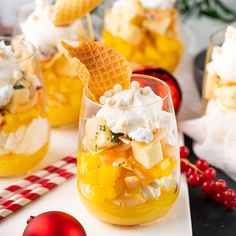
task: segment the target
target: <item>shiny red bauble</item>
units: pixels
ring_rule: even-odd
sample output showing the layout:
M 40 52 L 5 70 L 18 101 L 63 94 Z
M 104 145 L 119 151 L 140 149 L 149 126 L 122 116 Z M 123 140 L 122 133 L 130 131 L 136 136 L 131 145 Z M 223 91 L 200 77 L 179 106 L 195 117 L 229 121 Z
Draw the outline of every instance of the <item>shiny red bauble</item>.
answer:
M 164 69 L 156 68 L 147 68 L 143 69 L 134 71 L 134 74 L 142 74 L 152 76 L 157 78 L 167 83 L 170 89 L 171 95 L 172 95 L 173 105 L 176 113 L 178 112 L 181 104 L 182 97 L 182 93 L 179 85 L 177 81 L 174 76 L 165 70 Z M 150 86 L 155 92 L 155 88 L 153 88 L 151 84 L 147 84 L 146 86 Z M 142 81 L 139 81 L 140 79 L 137 81 L 142 83 Z
M 84 229 L 77 219 L 66 213 L 57 211 L 49 211 L 51 212 L 46 212 L 39 215 L 35 217 L 30 217 L 27 222 L 28 224 L 23 234 L 23 236 L 86 236 L 86 233 Z

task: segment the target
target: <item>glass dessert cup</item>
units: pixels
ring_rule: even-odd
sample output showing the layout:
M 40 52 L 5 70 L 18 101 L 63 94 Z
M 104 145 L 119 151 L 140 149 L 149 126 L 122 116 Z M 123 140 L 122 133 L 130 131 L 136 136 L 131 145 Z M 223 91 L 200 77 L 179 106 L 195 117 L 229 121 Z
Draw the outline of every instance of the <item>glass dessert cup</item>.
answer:
M 108 10 L 105 15 L 105 24 L 102 39 L 107 46 L 114 48 L 121 52 L 131 64 L 134 69 L 139 69 L 145 67 L 156 67 L 165 69 L 170 72 L 173 72 L 179 63 L 182 55 L 183 47 L 182 43 L 178 35 L 178 27 L 177 25 L 178 15 L 177 11 L 174 7 L 169 9 L 149 9 L 145 8 L 143 13 L 135 16 L 127 21 L 126 24 L 124 19 L 128 18 L 117 16 L 111 12 L 113 10 Z M 124 21 L 118 28 L 120 30 L 118 34 L 112 25 L 114 21 Z M 129 28 L 125 29 L 128 24 Z
M 87 209 L 96 217 L 100 220 L 112 224 L 122 226 L 135 226 L 148 223 L 157 220 L 161 218 L 169 212 L 178 197 L 180 182 L 179 158 L 177 142 L 177 136 L 175 116 L 168 86 L 163 82 L 151 76 L 139 75 L 132 75 L 132 81 L 138 81 L 140 87 L 150 86 L 155 94 L 161 97 L 158 101 L 154 100 L 151 104 L 136 107 L 124 108 L 124 113 L 133 113 L 133 116 L 137 116 L 147 109 L 151 110 L 155 109 L 160 110 L 160 113 L 163 118 L 158 129 L 154 131 L 154 140 L 150 145 L 143 142 L 134 142 L 131 138 L 123 137 L 121 133 L 112 133 L 104 123 L 93 123 L 99 117 L 95 117 L 98 111 L 105 106 L 94 102 L 87 96 L 87 91 L 84 89 L 82 100 L 79 128 L 78 175 L 78 189 L 82 200 Z M 110 148 L 100 148 L 99 144 L 95 144 L 95 151 L 89 148 L 88 142 L 90 134 L 96 140 L 104 140 L 110 143 Z M 153 158 L 157 160 L 150 164 L 142 164 L 142 154 L 144 159 Z M 145 150 L 152 150 L 147 155 Z
M 35 55 L 35 48 L 29 43 L 23 40 L 7 37 L 0 37 L 0 91 L 1 95 L 0 114 L 0 177 L 5 177 L 23 175 L 36 166 L 43 158 L 47 152 L 49 143 L 50 131 L 47 112 L 45 102 L 43 86 L 40 80 L 40 72 Z
M 62 126 L 74 124 L 78 123 L 81 98 L 82 94 L 83 86 L 80 80 L 77 76 L 73 75 L 73 70 L 64 55 L 56 50 L 53 54 L 49 55 L 43 55 L 44 53 L 40 52 L 40 48 L 35 45 L 37 50 L 39 54 L 39 63 L 43 76 L 47 98 L 47 103 L 49 114 L 49 119 L 51 126 Z M 94 40 L 94 34 L 90 16 L 89 14 L 77 21 L 77 27 L 73 37 L 77 38 L 74 40 L 74 42 Z M 27 20 L 29 16 L 32 12 L 34 8 L 34 4 L 31 3 L 23 7 L 18 13 L 18 27 Z M 20 32 L 20 30 L 16 28 L 15 32 L 16 34 Z M 66 28 L 67 26 L 63 27 L 55 27 L 58 28 Z M 53 34 L 50 36 L 53 37 Z M 63 40 L 64 38 L 59 39 Z
M 48 68 L 44 66 L 46 62 L 40 61 L 40 65 L 45 83 L 46 92 L 47 98 L 47 103 L 49 114 L 49 119 L 51 126 L 62 126 L 67 125 L 74 124 L 78 121 L 79 117 L 79 113 L 83 86 L 79 78 L 72 77 L 67 75 L 70 74 L 70 66 L 64 55 L 61 55 L 59 59 L 55 63 L 52 67 Z M 62 67 L 68 67 L 68 72 L 64 73 L 60 71 L 62 71 Z
M 211 90 L 211 82 L 215 84 L 215 83 L 218 79 L 217 76 L 213 76 L 208 73 L 207 65 L 211 62 L 212 58 L 212 54 L 215 46 L 221 46 L 224 41 L 224 38 L 226 29 L 224 28 L 222 29 L 220 29 L 215 32 L 212 33 L 209 39 L 208 45 L 205 62 L 205 66 L 203 84 L 202 90 L 203 96 L 203 98 L 207 100 L 212 97 L 213 97 L 213 87 Z
M 232 25 L 218 30 L 211 35 L 209 41 L 205 65 L 203 92 L 205 102 L 212 100 L 212 101 L 216 101 L 220 108 L 224 110 L 228 109 L 231 110 L 236 110 L 236 83 L 234 73 L 235 64 L 234 61 L 235 61 L 233 57 L 230 56 L 234 55 L 233 50 L 234 48 L 232 42 L 236 43 L 235 42 L 236 32 L 236 27 Z

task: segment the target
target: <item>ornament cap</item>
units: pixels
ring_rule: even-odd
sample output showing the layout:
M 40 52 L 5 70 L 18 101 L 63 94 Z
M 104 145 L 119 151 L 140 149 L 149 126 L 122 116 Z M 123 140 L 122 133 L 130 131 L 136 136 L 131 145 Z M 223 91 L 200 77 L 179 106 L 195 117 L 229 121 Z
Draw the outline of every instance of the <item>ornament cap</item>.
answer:
M 27 220 L 27 224 L 28 224 L 36 217 L 34 216 L 30 216 Z

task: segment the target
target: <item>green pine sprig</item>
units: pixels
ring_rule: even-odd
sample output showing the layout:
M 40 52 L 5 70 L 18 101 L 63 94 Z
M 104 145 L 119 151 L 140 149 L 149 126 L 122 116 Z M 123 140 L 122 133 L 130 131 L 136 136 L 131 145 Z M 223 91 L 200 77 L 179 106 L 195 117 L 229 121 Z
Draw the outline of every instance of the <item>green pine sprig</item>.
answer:
M 236 9 L 233 9 L 222 1 L 223 0 L 177 0 L 176 4 L 181 13 L 184 15 L 185 19 L 193 15 L 202 16 L 206 16 L 210 18 L 222 21 L 228 23 L 232 23 L 230 22 L 236 21 Z

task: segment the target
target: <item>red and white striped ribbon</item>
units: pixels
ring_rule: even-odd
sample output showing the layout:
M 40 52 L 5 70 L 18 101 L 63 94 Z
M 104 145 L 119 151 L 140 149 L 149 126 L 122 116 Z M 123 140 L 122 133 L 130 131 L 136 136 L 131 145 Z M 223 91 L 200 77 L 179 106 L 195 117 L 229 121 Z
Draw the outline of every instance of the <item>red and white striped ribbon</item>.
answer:
M 33 190 L 27 193 L 22 197 L 11 203 L 7 206 L 4 208 L 0 210 L 0 221 L 2 220 L 19 209 L 33 201 L 51 190 L 64 182 L 68 179 L 69 179 L 76 174 L 76 166 L 68 170 L 65 170 L 60 173 L 60 176 L 58 176 L 48 181 L 42 182 L 41 186 L 40 186 Z
M 32 175 L 29 176 L 25 178 L 2 190 L 0 190 L 0 202 L 2 202 L 14 194 L 22 189 L 23 189 L 38 181 L 44 177 L 56 171 L 57 171 L 64 166 L 69 163 L 76 161 L 76 158 L 71 156 L 68 156 L 61 159 L 61 160 L 42 169 L 43 170 L 38 171 Z
M 71 169 L 75 167 L 76 165 L 76 160 L 73 161 L 73 162 L 66 165 L 61 169 L 57 170 L 56 172 L 49 175 L 44 178 L 43 178 L 39 181 L 37 183 L 33 184 L 19 192 L 20 193 L 15 194 L 11 197 L 10 197 L 0 204 L 0 209 L 4 208 L 11 204 L 13 202 L 17 200 L 22 197 L 23 197 L 33 190 L 37 188 L 43 186 L 41 185 L 45 184 L 51 180 L 52 180 L 59 176 L 64 176 L 64 175 L 66 171 Z

